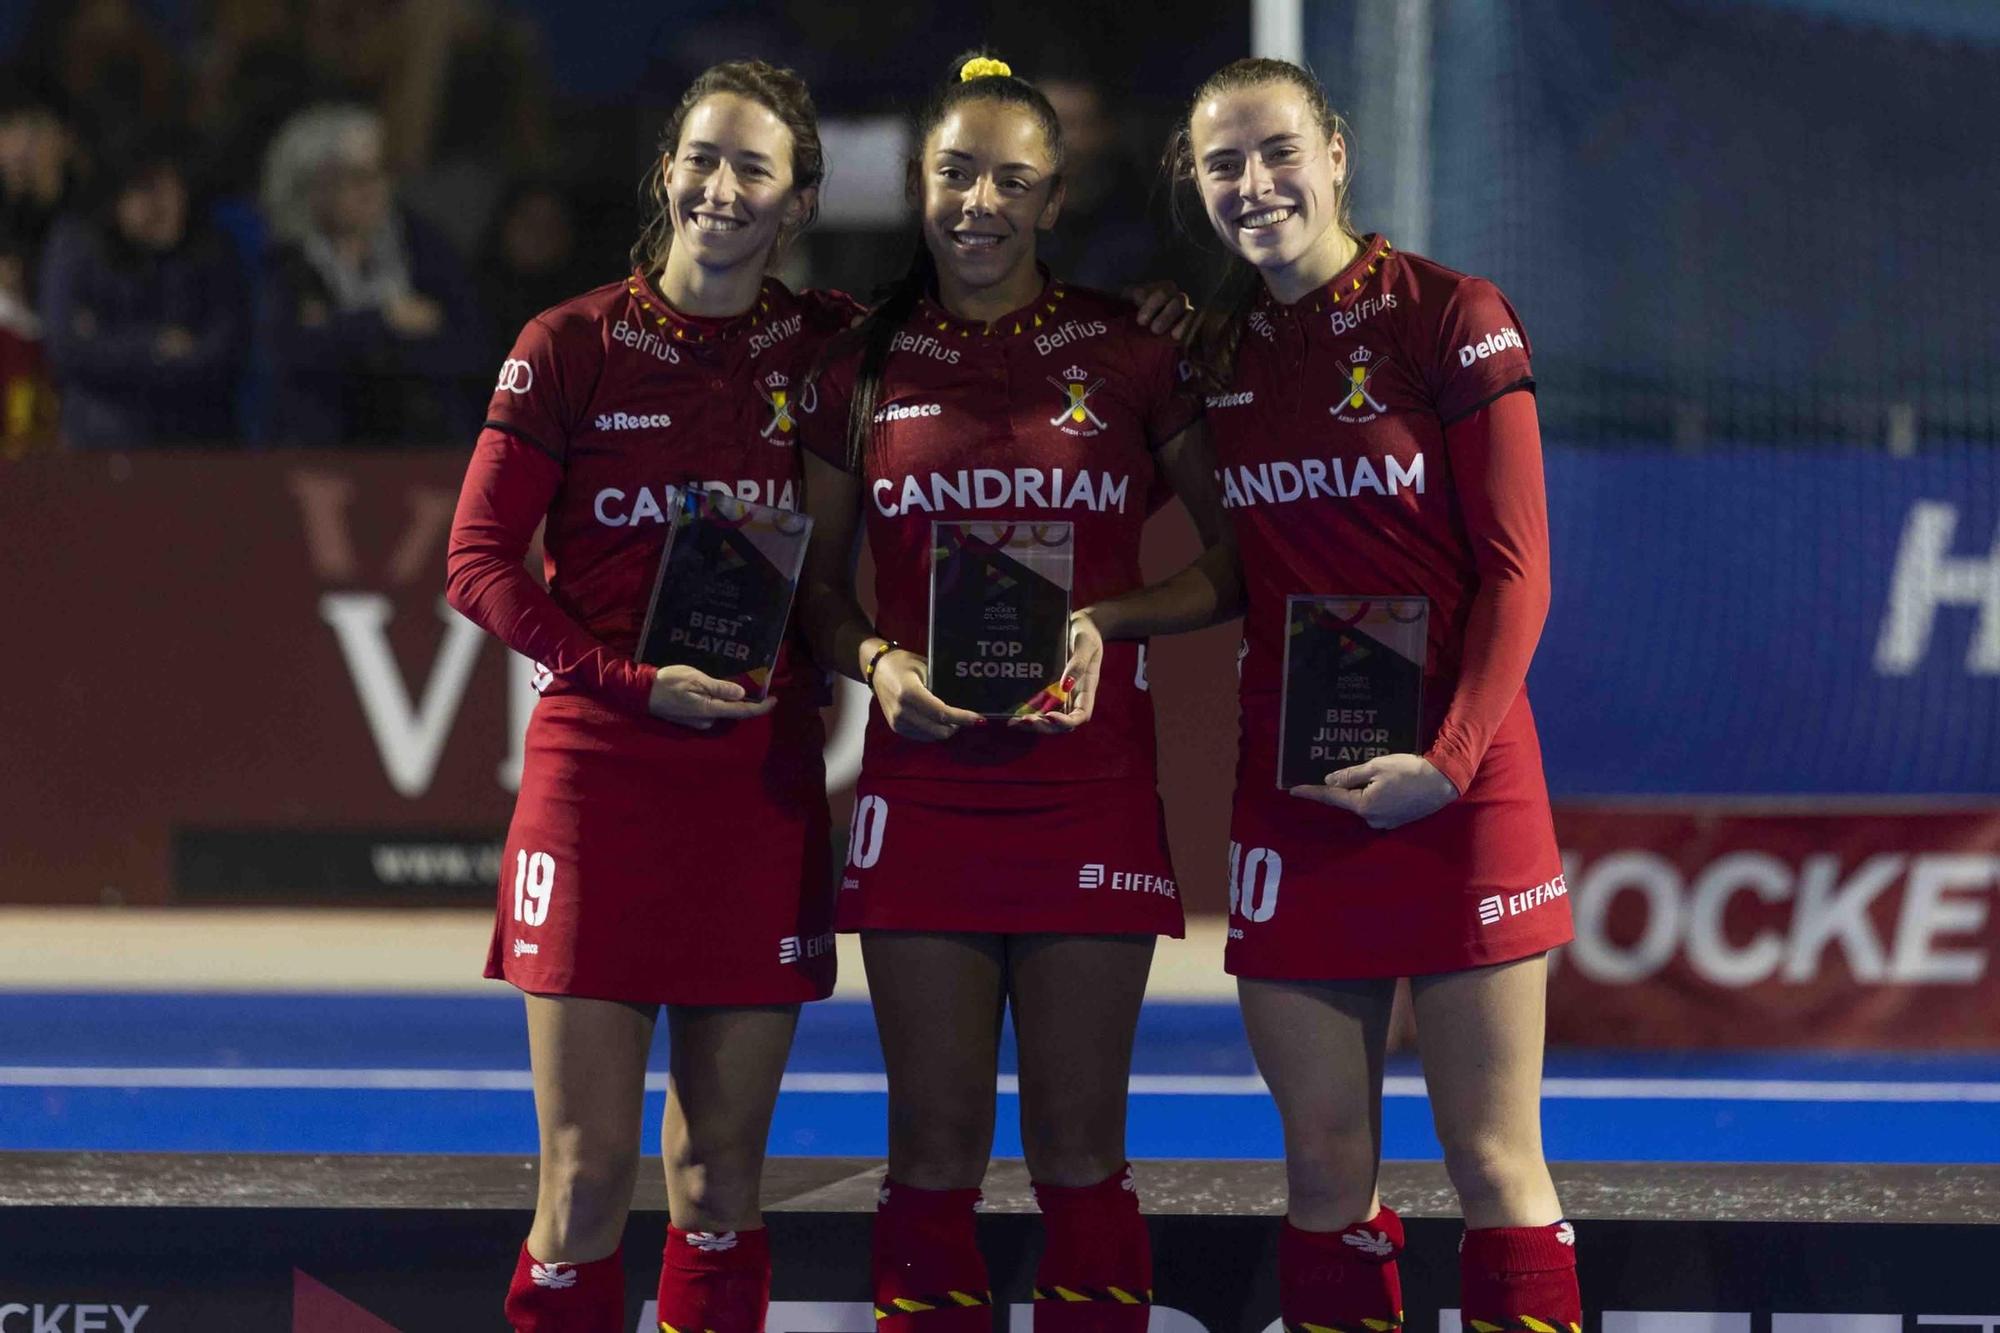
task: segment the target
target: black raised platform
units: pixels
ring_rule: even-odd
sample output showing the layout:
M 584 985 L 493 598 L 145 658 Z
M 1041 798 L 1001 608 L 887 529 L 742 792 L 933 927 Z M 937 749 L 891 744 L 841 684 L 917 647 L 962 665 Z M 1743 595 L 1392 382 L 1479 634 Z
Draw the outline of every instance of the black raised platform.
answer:
M 502 1329 L 497 1305 L 534 1201 L 534 1162 L 522 1158 L 0 1153 L 0 1333 L 32 1331 L 363 1333 Z M 1610 1333 L 1909 1333 L 1955 1326 L 2000 1333 L 2000 1166 L 1558 1164 L 1555 1174 L 1577 1231 L 1590 1328 Z M 1275 1317 L 1274 1244 L 1283 1173 L 1277 1162 L 1140 1162 L 1139 1179 L 1153 1230 L 1157 1275 L 1156 1333 L 1262 1333 Z M 771 1333 L 871 1333 L 866 1286 L 868 1225 L 882 1164 L 862 1159 L 782 1159 L 771 1163 L 764 1193 L 778 1261 Z M 1388 1163 L 1382 1193 L 1409 1221 L 1410 1246 L 1402 1265 L 1410 1329 L 1430 1333 L 1457 1301 L 1455 1204 L 1438 1163 Z M 1004 1321 L 1009 1303 L 1026 1301 L 1040 1239 L 1021 1163 L 998 1161 L 989 1177 L 982 1232 Z M 665 1216 L 656 1162 L 647 1163 L 626 1239 L 632 1328 L 643 1328 Z

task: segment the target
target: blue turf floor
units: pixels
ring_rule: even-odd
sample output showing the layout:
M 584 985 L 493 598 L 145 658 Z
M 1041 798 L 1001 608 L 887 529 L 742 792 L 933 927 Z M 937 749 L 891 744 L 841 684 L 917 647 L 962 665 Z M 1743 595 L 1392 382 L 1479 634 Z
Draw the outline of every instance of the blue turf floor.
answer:
M 0 993 L 0 1149 L 345 1152 L 534 1152 L 522 1006 L 515 995 L 433 997 Z M 1544 1116 L 1548 1154 L 1557 1160 L 2000 1162 L 2000 1052 L 1945 1055 L 1571 1052 L 1551 1053 Z M 1254 1072 L 1233 1004 L 1164 1002 L 1147 1006 L 1138 1041 L 1129 1146 L 1133 1157 L 1278 1157 L 1281 1143 L 1274 1107 L 1249 1078 Z M 806 1007 L 771 1136 L 774 1153 L 881 1155 L 885 1112 L 879 1051 L 865 1003 L 834 1001 Z M 1434 1158 L 1440 1155 L 1413 1059 L 1392 1058 L 1384 1128 L 1385 1157 Z M 996 1154 L 1018 1156 L 1017 1098 L 1002 1091 Z M 664 1023 L 653 1063 L 656 1084 L 665 1066 Z M 648 1122 L 658 1121 L 663 1093 L 648 1093 Z M 1010 1037 L 1001 1070 L 1013 1071 Z

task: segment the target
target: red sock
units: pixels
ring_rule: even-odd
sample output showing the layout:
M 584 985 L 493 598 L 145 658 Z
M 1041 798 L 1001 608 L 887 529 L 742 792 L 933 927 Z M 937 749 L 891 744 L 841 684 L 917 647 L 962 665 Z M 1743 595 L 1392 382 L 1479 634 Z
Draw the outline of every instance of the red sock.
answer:
M 1285 1220 L 1281 1234 L 1278 1265 L 1282 1319 L 1288 1331 L 1308 1324 L 1357 1332 L 1388 1333 L 1402 1324 L 1403 1308 L 1397 1257 L 1404 1246 L 1404 1229 L 1398 1214 L 1384 1205 L 1373 1217 L 1334 1232 L 1308 1232 Z
M 1480 1333 L 1525 1329 L 1537 1333 L 1548 1327 L 1580 1333 L 1582 1314 L 1576 1273 L 1574 1229 L 1567 1221 L 1547 1226 L 1467 1230 L 1460 1246 L 1462 1321 L 1465 1328 Z
M 621 1251 L 588 1263 L 544 1263 L 534 1259 L 523 1245 L 503 1310 L 514 1333 L 625 1333 L 625 1298 Z
M 877 1333 L 990 1333 L 992 1296 L 985 1261 L 977 1246 L 975 1220 L 979 1189 L 925 1190 L 885 1180 L 873 1226 L 872 1281 Z
M 761 1333 L 769 1303 L 771 1260 L 766 1228 L 726 1232 L 688 1231 L 670 1225 L 664 1252 L 658 1295 L 658 1319 L 665 1333 Z
M 1150 1240 L 1129 1163 L 1110 1177 L 1091 1186 L 1065 1187 L 1034 1183 L 1033 1190 L 1043 1216 L 1046 1243 L 1035 1280 L 1033 1325 L 1036 1333 L 1144 1333 L 1150 1314 L 1153 1278 Z

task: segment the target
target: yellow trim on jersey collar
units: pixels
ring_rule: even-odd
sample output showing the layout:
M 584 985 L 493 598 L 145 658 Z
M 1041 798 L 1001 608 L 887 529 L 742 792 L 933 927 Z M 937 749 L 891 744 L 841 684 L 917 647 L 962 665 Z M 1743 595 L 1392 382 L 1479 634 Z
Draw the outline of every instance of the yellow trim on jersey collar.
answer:
M 1330 306 L 1337 307 L 1359 294 L 1367 280 L 1377 273 L 1393 248 L 1388 240 L 1378 235 L 1359 250 L 1355 259 L 1332 280 L 1313 295 L 1310 312 L 1321 313 Z M 1307 298 L 1303 296 L 1289 305 L 1278 302 L 1265 287 L 1258 301 L 1257 308 L 1296 311 L 1303 309 Z
M 955 331 L 960 338 L 969 338 L 975 334 L 984 337 L 1031 334 L 1051 322 L 1066 294 L 1065 284 L 1051 276 L 1046 276 L 1043 291 L 1027 305 L 987 322 L 965 320 L 952 315 L 935 299 L 926 294 L 910 326 L 929 332 L 948 334 Z
M 721 321 L 704 320 L 717 326 L 711 331 L 689 330 L 690 317 L 675 310 L 656 294 L 651 282 L 636 269 L 627 279 L 627 291 L 658 327 L 673 324 L 673 337 L 677 341 L 693 344 L 730 338 L 745 330 L 757 327 L 769 313 L 773 281 L 767 278 L 761 286 L 756 308 L 742 315 Z
M 1358 294 L 1367 279 L 1376 274 L 1392 248 L 1386 238 L 1377 236 L 1373 242 L 1363 248 L 1346 270 L 1321 290 L 1313 308 L 1317 312 L 1325 309 L 1330 301 L 1335 307 Z M 1356 273 L 1355 269 L 1365 262 L 1365 272 Z M 1354 274 L 1350 281 L 1341 281 L 1350 274 Z

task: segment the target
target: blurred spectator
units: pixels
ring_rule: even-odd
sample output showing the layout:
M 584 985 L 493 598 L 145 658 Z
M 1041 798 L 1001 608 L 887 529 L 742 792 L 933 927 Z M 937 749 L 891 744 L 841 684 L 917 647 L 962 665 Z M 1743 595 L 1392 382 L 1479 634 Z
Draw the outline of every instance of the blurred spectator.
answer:
M 508 181 L 550 169 L 555 158 L 549 79 L 536 28 L 530 21 L 503 12 L 493 0 L 407 0 L 404 19 L 405 65 L 384 111 L 394 129 L 390 149 L 406 202 L 447 232 L 468 253 L 483 236 Z
M 234 256 L 215 231 L 192 220 L 186 153 L 178 139 L 153 134 L 107 152 L 91 190 L 89 211 L 65 219 L 50 238 L 43 264 L 41 302 L 48 352 L 61 392 L 61 430 L 66 445 L 79 448 L 127 448 L 151 445 L 234 442 L 239 438 L 234 407 L 247 330 L 247 297 Z
M 1054 231 L 1038 241 L 1041 255 L 1052 270 L 1081 285 L 1116 291 L 1129 284 L 1172 275 L 1162 272 L 1164 238 L 1154 220 L 1153 174 L 1136 152 L 1098 84 L 1081 75 L 1066 73 L 1037 78 L 1031 68 L 1029 76 L 1056 110 L 1063 131 L 1065 151 L 1063 209 Z
M 160 36 L 146 7 L 129 0 L 36 0 L 18 54 L 25 65 L 47 75 L 71 113 L 89 131 L 112 134 L 138 125 L 176 121 L 185 117 L 186 89 L 174 52 Z
M 276 245 L 265 257 L 259 297 L 259 352 L 270 359 L 266 435 L 275 443 L 297 445 L 419 443 L 460 445 L 477 429 L 478 377 L 491 374 L 468 275 L 444 238 L 394 203 L 384 157 L 381 119 L 360 106 L 323 106 L 301 113 L 286 124 L 271 144 L 264 183 L 264 203 Z
M 0 228 L 0 458 L 15 459 L 54 442 L 57 401 L 47 369 L 39 322 L 28 296 L 29 248 L 23 239 Z
M 22 85 L 0 89 L 0 228 L 22 251 L 31 295 L 38 272 L 41 249 L 58 213 L 74 192 L 79 158 L 76 137 L 52 100 Z
M 501 11 L 491 0 L 218 0 L 200 78 L 199 116 L 215 149 L 215 170 L 225 189 L 248 190 L 275 128 L 307 106 L 341 101 L 367 105 L 382 115 L 384 163 L 398 183 L 404 203 L 442 229 L 463 250 L 470 252 L 482 234 L 505 180 L 548 167 L 553 155 L 548 79 L 532 22 Z
M 575 212 L 566 193 L 548 181 L 519 182 L 503 195 L 479 258 L 476 276 L 481 311 L 487 323 L 491 364 L 497 365 L 507 354 L 522 327 L 536 315 L 582 290 L 618 275 L 583 261 L 578 245 Z

